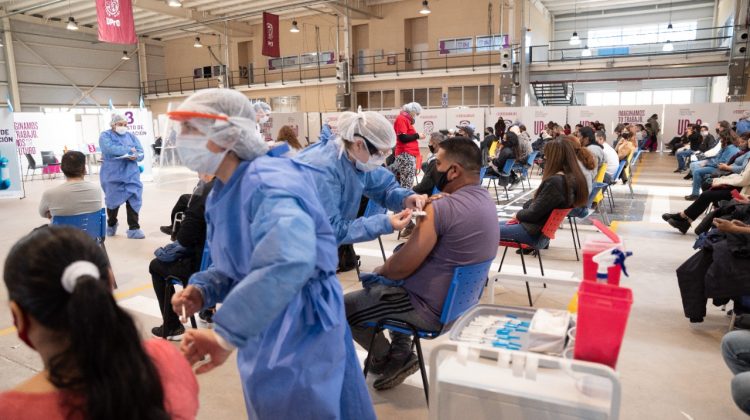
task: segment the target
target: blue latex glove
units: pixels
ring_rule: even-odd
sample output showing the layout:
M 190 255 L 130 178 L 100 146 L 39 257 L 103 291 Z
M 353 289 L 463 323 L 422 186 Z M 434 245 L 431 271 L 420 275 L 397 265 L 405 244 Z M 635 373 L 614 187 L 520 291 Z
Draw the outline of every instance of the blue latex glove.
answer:
M 387 286 L 396 287 L 401 287 L 405 284 L 403 280 L 394 281 L 384 277 L 378 274 L 372 273 L 360 273 L 360 280 L 364 288 L 369 288 L 376 284 L 382 284 Z
M 188 250 L 177 241 L 175 241 L 163 247 L 161 247 L 155 250 L 154 254 L 158 260 L 164 262 L 168 263 L 173 262 L 180 258 L 188 253 Z

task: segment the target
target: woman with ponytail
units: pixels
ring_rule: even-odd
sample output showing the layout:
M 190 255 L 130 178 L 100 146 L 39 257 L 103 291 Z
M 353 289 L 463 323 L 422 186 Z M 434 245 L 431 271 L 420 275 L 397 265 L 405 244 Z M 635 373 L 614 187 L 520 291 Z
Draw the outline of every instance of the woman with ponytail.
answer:
M 19 338 L 38 353 L 44 363 L 44 370 L 12 390 L 0 394 L 0 419 L 42 419 L 47 420 L 70 419 L 147 420 L 194 419 L 198 408 L 197 383 L 188 363 L 171 344 L 163 340 L 141 341 L 138 330 L 129 315 L 119 307 L 111 293 L 114 280 L 106 254 L 96 242 L 80 230 L 58 226 L 39 228 L 17 242 L 5 259 L 4 278 L 10 301 L 10 307 Z

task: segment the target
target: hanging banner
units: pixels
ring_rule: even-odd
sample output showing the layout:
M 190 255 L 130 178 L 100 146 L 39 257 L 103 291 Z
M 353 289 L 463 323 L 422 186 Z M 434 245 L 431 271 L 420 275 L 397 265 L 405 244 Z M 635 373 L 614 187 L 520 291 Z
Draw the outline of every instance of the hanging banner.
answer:
M 456 130 L 456 126 L 468 124 L 468 123 L 473 124 L 476 128 L 476 133 L 483 134 L 484 120 L 484 109 L 474 108 L 454 108 L 452 109 L 448 109 L 446 115 L 446 121 L 447 129 L 452 130 L 450 129 Z
M 718 119 L 719 112 L 719 108 L 718 104 L 706 103 L 702 104 L 676 105 L 664 105 L 663 138 L 670 139 L 675 136 L 680 136 L 685 133 L 687 126 L 691 124 L 702 124 L 707 123 L 713 129 Z
M 276 15 L 264 12 L 263 15 L 263 42 L 262 53 L 264 56 L 277 58 L 280 57 L 279 32 L 279 17 Z
M 549 122 L 554 122 L 560 125 L 564 125 L 567 118 L 567 108 L 563 106 L 538 106 L 534 107 L 526 107 L 522 108 L 523 116 L 521 119 L 533 139 L 538 138 Z
M 121 115 L 126 119 L 128 126 L 128 131 L 138 139 L 144 152 L 144 159 L 138 163 L 141 170 L 141 181 L 153 181 L 153 173 L 152 169 L 153 163 L 153 146 L 155 139 L 153 124 L 153 119 L 151 111 L 145 110 L 138 108 L 131 108 L 129 109 L 118 109 L 117 113 Z M 111 114 L 103 114 L 100 118 L 100 126 L 106 129 L 110 129 Z
M 744 112 L 750 112 L 750 103 L 744 102 L 730 102 L 726 103 L 719 103 L 718 121 L 725 120 L 731 123 L 738 121 L 742 117 Z
M 416 132 L 424 133 L 425 139 L 418 140 L 420 147 L 426 148 L 429 142 L 430 134 L 446 128 L 446 109 L 423 109 L 423 111 L 416 119 L 414 125 Z
M 0 110 L 0 198 L 19 198 L 23 196 L 23 191 L 20 162 L 20 156 L 15 139 L 15 131 L 13 125 L 13 114 L 7 110 Z
M 98 35 L 98 39 L 103 42 L 119 44 L 137 44 L 137 39 L 134 24 L 131 0 L 96 0 Z

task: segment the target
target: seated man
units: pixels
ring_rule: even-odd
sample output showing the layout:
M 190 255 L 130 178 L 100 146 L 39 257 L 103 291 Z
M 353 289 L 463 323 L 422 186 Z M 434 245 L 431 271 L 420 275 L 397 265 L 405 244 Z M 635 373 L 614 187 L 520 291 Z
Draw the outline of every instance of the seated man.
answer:
M 201 175 L 202 188 L 196 188 L 188 204 L 175 241 L 155 251 L 156 258 L 152 260 L 149 266 L 149 271 L 152 277 L 152 284 L 158 300 L 163 319 L 162 325 L 151 329 L 153 337 L 162 337 L 170 340 L 179 341 L 184 333 L 184 328 L 169 303 L 174 292 L 174 287 L 167 287 L 169 278 L 173 277 L 186 284 L 192 274 L 200 269 L 204 245 L 206 238 L 205 201 L 214 183 L 213 177 Z M 207 318 L 210 323 L 210 315 L 201 313 L 201 318 Z
M 184 219 L 184 214 L 189 206 L 191 198 L 195 196 L 200 196 L 205 185 L 210 180 L 209 177 L 205 177 L 199 176 L 199 182 L 194 188 L 192 193 L 188 194 L 182 194 L 178 199 L 172 209 L 170 217 L 170 225 L 160 226 L 160 231 L 165 234 L 170 235 L 174 241 L 179 228 L 179 224 L 175 225 L 175 220 L 180 213 Z
M 102 198 L 102 192 L 99 185 L 85 180 L 86 164 L 86 158 L 83 153 L 76 151 L 69 151 L 62 156 L 61 163 L 61 169 L 66 178 L 66 182 L 43 193 L 39 206 L 39 216 L 50 219 L 55 216 L 69 216 L 95 212 L 103 209 Z
M 481 151 L 466 139 L 456 138 L 441 142 L 436 159 L 437 170 L 443 175 L 437 187 L 449 195 L 434 201 L 425 207 L 426 216 L 420 218 L 409 241 L 372 274 L 363 274 L 361 278 L 365 288 L 345 295 L 346 314 L 355 341 L 371 352 L 371 373 L 383 375 L 374 382 L 375 389 L 381 390 L 394 387 L 418 369 L 418 360 L 411 349 L 410 336 L 391 332 L 391 343 L 382 332 L 376 337 L 372 348 L 368 348 L 374 328 L 364 327 L 364 323 L 390 318 L 405 321 L 421 329 L 436 331 L 441 329 L 440 316 L 455 267 L 482 262 L 496 256 L 499 237 L 496 208 L 487 191 L 479 185 L 479 173 L 481 166 Z
M 613 179 L 618 169 L 619 163 L 618 155 L 616 150 L 606 142 L 606 135 L 604 130 L 600 130 L 595 133 L 595 138 L 598 143 L 602 145 L 605 159 L 604 163 L 608 164 L 603 182 L 608 183 L 613 183 Z
M 678 167 L 674 172 L 679 173 L 686 169 L 686 162 L 691 156 L 699 151 L 699 147 L 703 140 L 698 133 L 700 128 L 697 124 L 693 125 L 692 124 L 687 126 L 686 130 L 687 138 L 687 143 L 682 145 L 684 146 L 676 152 Z

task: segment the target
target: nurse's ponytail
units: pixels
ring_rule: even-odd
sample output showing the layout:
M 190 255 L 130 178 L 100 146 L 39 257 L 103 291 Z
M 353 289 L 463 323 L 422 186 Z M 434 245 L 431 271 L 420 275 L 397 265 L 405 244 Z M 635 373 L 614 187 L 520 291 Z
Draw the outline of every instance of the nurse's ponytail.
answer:
M 26 313 L 50 330 L 59 333 L 57 345 L 64 349 L 48 361 L 49 381 L 62 392 L 66 418 L 80 415 L 85 419 L 124 419 L 168 420 L 169 416 L 164 407 L 164 394 L 158 372 L 142 345 L 138 331 L 131 317 L 119 307 L 112 295 L 109 263 L 106 255 L 97 243 L 80 230 L 64 227 L 52 226 L 36 230 L 16 243 L 6 259 L 4 275 L 10 298 Z

